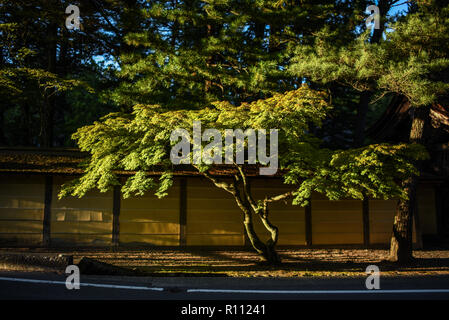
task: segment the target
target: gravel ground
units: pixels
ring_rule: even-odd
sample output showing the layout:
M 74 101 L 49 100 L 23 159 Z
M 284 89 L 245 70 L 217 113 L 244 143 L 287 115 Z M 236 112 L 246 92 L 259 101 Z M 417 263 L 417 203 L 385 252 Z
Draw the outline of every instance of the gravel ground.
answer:
M 0 253 L 55 254 L 63 253 L 73 256 L 74 263 L 78 263 L 82 257 L 87 257 L 117 266 L 124 267 L 157 275 L 194 275 L 239 276 L 285 277 L 308 276 L 356 276 L 365 274 L 366 267 L 371 264 L 378 265 L 384 274 L 394 276 L 449 274 L 449 250 L 418 250 L 414 252 L 415 261 L 408 265 L 400 266 L 384 261 L 388 254 L 388 250 L 364 249 L 281 249 L 277 250 L 282 258 L 282 265 L 276 266 L 268 266 L 261 263 L 259 257 L 253 251 L 243 249 L 211 250 L 190 248 L 182 249 L 142 248 L 132 249 L 128 248 L 110 249 L 99 248 L 81 249 L 44 249 L 12 248 L 10 249 L 0 249 Z

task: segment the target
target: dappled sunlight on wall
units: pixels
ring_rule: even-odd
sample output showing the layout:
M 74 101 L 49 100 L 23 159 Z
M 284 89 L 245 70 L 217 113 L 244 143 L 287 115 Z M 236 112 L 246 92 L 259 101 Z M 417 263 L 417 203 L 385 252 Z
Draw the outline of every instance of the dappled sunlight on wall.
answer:
M 44 180 L 44 176 L 29 176 L 7 175 L 2 175 L 0 181 L 0 244 L 29 245 L 39 245 L 42 241 L 44 195 L 45 191 Z
M 57 245 L 107 245 L 111 244 L 112 238 L 112 192 L 102 193 L 98 191 L 91 191 L 84 197 L 80 199 L 75 197 L 67 197 L 60 200 L 57 197 L 62 184 L 69 180 L 68 178 L 54 178 L 53 185 L 52 211 L 51 218 L 51 243 Z
M 242 218 L 242 212 L 238 207 L 233 197 L 225 191 L 214 186 L 209 180 L 202 178 L 191 178 L 187 180 L 187 245 L 221 245 L 240 246 L 244 245 L 244 238 Z
M 140 197 L 133 197 L 121 200 L 120 223 L 120 244 L 140 244 L 170 246 L 175 246 L 179 245 L 179 188 L 179 182 L 174 180 L 174 185 L 169 191 L 167 196 L 159 200 L 151 191 Z
M 272 223 L 279 228 L 279 236 L 278 245 L 306 245 L 305 232 L 305 208 L 298 205 L 291 205 L 292 199 L 287 199 L 289 200 L 276 202 L 269 205 L 269 218 Z M 272 196 L 284 193 L 290 191 L 292 187 L 284 185 L 280 180 L 268 179 L 254 179 L 251 183 L 251 189 L 255 198 L 261 200 L 265 198 L 265 196 Z M 269 238 L 269 234 L 258 217 L 254 217 L 254 223 L 256 232 L 261 235 L 261 239 L 265 241 Z

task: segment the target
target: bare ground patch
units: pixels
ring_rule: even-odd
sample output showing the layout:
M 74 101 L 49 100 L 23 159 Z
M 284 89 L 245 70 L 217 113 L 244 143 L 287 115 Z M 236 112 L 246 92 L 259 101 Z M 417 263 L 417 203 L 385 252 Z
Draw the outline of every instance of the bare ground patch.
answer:
M 55 249 L 1 249 L 4 252 L 19 252 L 56 254 L 60 253 L 73 255 L 74 263 L 78 263 L 83 257 L 90 258 L 116 266 L 134 270 L 138 273 L 165 276 L 174 275 L 172 276 L 206 275 L 242 277 L 345 277 L 364 276 L 366 267 L 372 264 L 378 265 L 383 276 L 449 275 L 449 250 L 418 250 L 414 252 L 415 262 L 405 266 L 399 266 L 383 261 L 388 254 L 388 250 L 368 249 L 278 249 L 283 262 L 281 265 L 271 266 L 261 263 L 259 257 L 249 249 L 229 249 L 225 250 L 189 248 L 181 249 L 145 248 L 129 248 L 107 249 L 103 248 Z

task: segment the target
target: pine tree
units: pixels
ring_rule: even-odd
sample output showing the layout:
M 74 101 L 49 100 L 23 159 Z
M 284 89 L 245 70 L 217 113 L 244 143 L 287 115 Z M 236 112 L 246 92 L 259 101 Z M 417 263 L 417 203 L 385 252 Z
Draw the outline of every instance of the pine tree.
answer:
M 449 6 L 439 1 L 420 1 L 414 4 L 414 11 L 388 26 L 394 31 L 385 33 L 386 39 L 372 43 L 367 32 L 354 41 L 344 46 L 335 46 L 327 36 L 318 37 L 313 46 L 298 48 L 296 58 L 290 69 L 293 74 L 300 74 L 320 83 L 338 82 L 362 92 L 371 92 L 379 97 L 388 94 L 406 97 L 414 108 L 413 121 L 410 131 L 410 143 L 425 144 L 425 129 L 429 114 L 429 106 L 447 94 L 449 88 L 448 79 L 444 75 L 448 72 L 449 63 L 448 30 Z M 404 180 L 403 187 L 408 196 L 407 200 L 399 200 L 394 222 L 390 253 L 390 260 L 407 263 L 412 257 L 412 225 L 416 194 L 417 176 L 413 175 Z
M 308 43 L 312 41 L 315 32 L 321 29 L 325 23 L 331 29 L 342 34 L 341 28 L 347 29 L 348 16 L 353 17 L 353 13 L 346 15 L 354 8 L 350 5 L 328 0 L 316 1 L 243 1 L 235 0 L 203 1 L 191 0 L 185 1 L 173 0 L 171 1 L 149 1 L 142 8 L 143 19 L 140 32 L 131 32 L 125 36 L 127 44 L 137 49 L 121 56 L 122 67 L 118 75 L 122 82 L 118 90 L 114 90 L 111 94 L 112 99 L 120 105 L 131 106 L 137 104 L 159 104 L 168 108 L 203 108 L 218 100 L 226 100 L 236 105 L 269 96 L 276 92 L 291 90 L 301 85 L 302 78 L 293 78 L 285 73 L 294 47 L 299 43 Z
M 103 33 L 101 42 L 97 37 L 92 38 L 91 34 L 100 34 L 101 25 L 96 17 L 97 13 L 91 5 L 81 5 L 82 22 L 81 30 L 67 30 L 65 23 L 67 17 L 65 10 L 70 1 L 58 0 L 15 1 L 1 0 L 0 5 L 0 52 L 0 90 L 2 94 L 1 111 L 3 143 L 16 146 L 20 145 L 50 147 L 56 144 L 62 145 L 66 143 L 71 132 L 67 133 L 66 119 L 80 119 L 78 112 L 85 115 L 87 110 L 96 112 L 95 116 L 77 123 L 73 130 L 94 120 L 100 115 L 114 110 L 105 108 L 97 96 L 93 95 L 93 86 L 100 88 L 107 81 L 105 72 L 93 61 L 93 57 L 104 54 L 110 49 L 104 45 L 108 41 L 108 36 Z M 67 96 L 68 92 L 74 93 L 71 98 L 76 96 L 85 98 L 90 97 L 89 102 L 81 100 L 72 100 Z

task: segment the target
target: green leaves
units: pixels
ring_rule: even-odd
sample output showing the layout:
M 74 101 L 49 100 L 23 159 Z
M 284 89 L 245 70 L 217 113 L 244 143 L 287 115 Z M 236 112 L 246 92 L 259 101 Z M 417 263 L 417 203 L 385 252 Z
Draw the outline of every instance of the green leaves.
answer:
M 301 184 L 295 192 L 294 203 L 306 204 L 309 196 L 314 191 L 325 194 L 329 199 L 334 200 L 348 197 L 362 200 L 366 197 L 385 199 L 396 198 L 406 198 L 406 194 L 401 186 L 401 182 L 412 174 L 419 175 L 419 173 L 413 164 L 414 161 L 428 159 L 429 155 L 423 146 L 416 144 L 400 144 L 396 145 L 384 144 L 374 144 L 361 148 L 335 151 L 327 150 L 316 150 L 317 157 L 315 161 L 310 163 L 310 171 L 299 170 L 299 166 L 294 163 L 290 164 L 291 170 L 285 174 L 285 182 Z
M 372 44 L 367 41 L 367 33 L 343 46 L 334 42 L 334 38 L 325 32 L 319 33 L 314 45 L 298 47 L 289 70 L 293 75 L 306 77 L 313 81 L 322 83 L 337 82 L 361 91 L 378 91 L 384 94 L 390 92 L 406 96 L 413 106 L 419 106 L 428 105 L 435 102 L 438 97 L 448 92 L 449 84 L 444 78 L 436 75 L 449 71 L 448 57 L 449 47 L 449 7 L 445 6 L 437 13 L 427 13 L 423 12 L 409 13 L 405 18 L 389 25 L 392 30 L 386 33 L 386 39 L 377 44 Z
M 144 171 L 139 171 L 127 179 L 121 190 L 125 199 L 133 195 L 143 195 L 147 191 L 157 186 L 157 184 L 153 178 L 149 177 Z
M 60 196 L 69 195 L 81 196 L 94 187 L 104 192 L 110 187 L 118 184 L 118 172 L 124 173 L 129 176 L 122 188 L 123 196 L 141 195 L 152 190 L 159 198 L 165 196 L 172 185 L 174 168 L 170 160 L 170 152 L 173 144 L 170 140 L 171 131 L 177 128 L 186 129 L 192 137 L 192 126 L 194 121 L 200 121 L 203 129 L 215 128 L 224 133 L 224 129 L 279 129 L 279 148 L 278 152 L 280 168 L 284 173 L 284 182 L 290 185 L 294 191 L 294 203 L 304 205 L 313 192 L 323 193 L 330 199 L 339 199 L 347 197 L 361 199 L 365 196 L 380 198 L 405 197 L 399 182 L 411 174 L 418 174 L 413 164 L 414 160 L 426 159 L 427 153 L 421 145 L 393 144 L 376 144 L 357 149 L 343 150 L 332 150 L 321 147 L 322 141 L 311 134 L 310 125 L 319 126 L 331 108 L 325 93 L 312 90 L 305 85 L 299 89 L 281 94 L 275 94 L 272 98 L 262 99 L 236 107 L 227 102 L 215 102 L 214 107 L 198 110 L 187 110 L 167 111 L 158 106 L 136 105 L 132 115 L 111 114 L 90 126 L 80 128 L 73 136 L 82 150 L 92 154 L 82 178 L 64 187 Z M 207 172 L 213 165 L 202 163 L 191 168 L 201 173 Z M 158 177 L 150 176 L 150 172 L 156 169 L 163 174 Z

